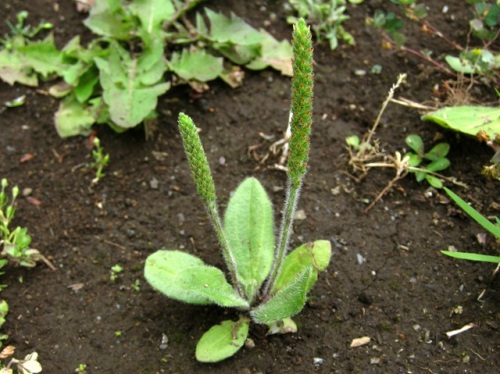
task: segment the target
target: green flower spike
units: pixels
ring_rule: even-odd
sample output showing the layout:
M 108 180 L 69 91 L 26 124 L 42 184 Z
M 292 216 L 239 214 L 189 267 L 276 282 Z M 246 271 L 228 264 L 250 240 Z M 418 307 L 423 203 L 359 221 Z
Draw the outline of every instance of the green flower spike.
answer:
M 215 186 L 210 168 L 196 127 L 192 119 L 184 113 L 180 113 L 178 121 L 185 152 L 187 156 L 189 165 L 193 175 L 198 194 L 201 198 L 208 212 L 222 248 L 222 252 L 232 280 L 233 285 L 236 287 L 239 294 L 244 295 L 237 277 L 236 267 L 236 261 L 232 255 L 223 227 L 216 202 L 216 197 Z
M 264 289 L 264 295 L 273 289 L 286 256 L 296 208 L 299 197 L 303 179 L 306 173 L 310 147 L 310 134 L 312 122 L 313 78 L 313 53 L 311 32 L 305 21 L 301 18 L 294 27 L 293 34 L 293 68 L 291 114 L 291 137 L 289 146 L 290 150 L 288 164 L 288 187 L 275 260 Z
M 293 186 L 298 188 L 306 172 L 309 155 L 310 143 L 309 137 L 312 123 L 313 91 L 313 58 L 311 36 L 310 30 L 303 19 L 300 19 L 298 23 L 294 26 L 293 41 L 293 53 L 294 57 L 293 66 L 292 97 L 291 109 L 292 113 L 291 129 L 292 135 L 290 141 L 290 154 L 288 162 L 288 175 Z
M 180 113 L 178 121 L 181 135 L 190 168 L 192 171 L 198 194 L 206 205 L 213 205 L 216 199 L 215 187 L 210 168 L 196 127 L 192 119 L 184 113 Z

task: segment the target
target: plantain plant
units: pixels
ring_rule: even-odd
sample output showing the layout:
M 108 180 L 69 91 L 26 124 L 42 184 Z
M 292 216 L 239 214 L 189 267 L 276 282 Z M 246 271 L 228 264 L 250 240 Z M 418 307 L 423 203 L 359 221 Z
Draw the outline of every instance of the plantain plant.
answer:
M 294 214 L 308 163 L 310 144 L 309 138 L 312 122 L 313 78 L 311 32 L 302 18 L 293 28 L 293 65 L 290 154 L 288 162 L 288 181 L 286 198 L 281 225 L 275 250 L 273 210 L 269 197 L 258 180 L 254 178 L 247 178 L 239 185 L 229 201 L 223 221 L 219 214 L 212 174 L 195 125 L 191 118 L 183 113 L 179 115 L 179 125 L 181 136 L 198 193 L 208 213 L 218 237 L 230 279 L 229 283 L 222 271 L 206 264 L 200 258 L 178 250 L 158 250 L 147 258 L 144 271 L 145 277 L 152 287 L 171 298 L 193 304 L 215 304 L 221 307 L 235 308 L 241 313 L 238 321 L 226 320 L 206 331 L 197 344 L 196 359 L 202 362 L 217 362 L 235 354 L 246 342 L 251 321 L 269 326 L 269 333 L 295 332 L 297 328 L 291 317 L 300 312 L 306 303 L 308 293 L 318 278 L 318 273 L 325 270 L 329 263 L 331 255 L 330 241 L 320 240 L 302 245 L 288 253 L 289 240 L 292 229 Z

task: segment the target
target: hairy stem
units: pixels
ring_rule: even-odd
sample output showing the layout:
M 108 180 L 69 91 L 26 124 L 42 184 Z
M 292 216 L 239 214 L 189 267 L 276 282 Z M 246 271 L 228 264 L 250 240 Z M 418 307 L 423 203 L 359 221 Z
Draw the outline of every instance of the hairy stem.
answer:
M 215 231 L 218 237 L 219 242 L 221 246 L 223 256 L 230 275 L 231 279 L 233 285 L 241 296 L 245 296 L 238 279 L 236 268 L 236 261 L 232 255 L 227 240 L 223 226 L 222 221 L 219 214 L 217 206 L 215 200 L 214 202 L 207 204 L 206 207 L 213 225 Z
M 281 270 L 285 258 L 290 237 L 293 225 L 295 211 L 300 194 L 300 185 L 297 187 L 289 182 L 289 187 L 285 203 L 285 210 L 284 210 L 281 224 L 279 240 L 275 258 L 271 270 L 270 275 L 264 289 L 264 296 L 267 296 L 272 289 Z

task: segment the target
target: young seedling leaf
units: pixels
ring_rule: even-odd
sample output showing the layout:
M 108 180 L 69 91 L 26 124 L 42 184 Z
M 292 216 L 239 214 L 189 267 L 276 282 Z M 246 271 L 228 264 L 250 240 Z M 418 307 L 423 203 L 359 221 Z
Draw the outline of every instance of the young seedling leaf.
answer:
M 419 166 L 422 161 L 422 158 L 416 154 L 411 152 L 406 154 L 405 154 L 403 158 L 408 157 L 408 165 L 411 167 L 415 167 Z
M 168 64 L 170 70 L 186 81 L 193 80 L 204 82 L 216 79 L 223 71 L 223 59 L 211 55 L 202 49 L 191 51 L 183 48 L 182 53 L 174 52 L 171 60 Z
M 204 334 L 199 341 L 196 348 L 196 359 L 201 362 L 218 362 L 234 355 L 244 344 L 248 335 L 250 319 L 245 317 L 241 317 L 238 321 L 227 320 L 218 325 L 215 325 L 206 332 Z
M 215 304 L 225 307 L 229 307 L 248 308 L 248 303 L 235 293 L 231 285 L 227 282 L 223 273 L 218 269 L 211 266 L 205 265 L 203 261 L 197 257 L 181 251 L 171 250 L 160 250 L 147 257 L 144 273 L 146 279 L 152 287 L 169 297 L 177 300 L 193 304 Z
M 272 264 L 274 252 L 274 228 L 272 206 L 268 196 L 259 181 L 254 178 L 246 178 L 238 187 L 229 201 L 224 220 L 225 231 L 232 256 L 236 262 L 238 278 L 245 290 L 248 299 L 252 300 L 258 289 L 269 273 Z
M 498 256 L 485 255 L 481 254 L 473 253 L 462 252 L 446 251 L 441 251 L 442 253 L 446 255 L 454 258 L 472 261 L 485 262 L 493 263 L 498 264 L 500 263 L 500 257 Z
M 431 161 L 436 161 L 445 157 L 448 153 L 450 149 L 450 145 L 447 143 L 438 143 L 438 144 L 434 146 L 431 150 L 424 155 L 424 158 Z
M 468 106 L 458 106 L 456 107 L 446 107 L 424 115 L 422 119 L 432 121 L 443 127 L 475 137 L 479 131 L 485 131 L 490 139 L 494 139 L 497 134 L 500 134 L 500 107 Z
M 310 279 L 311 283 L 307 286 L 310 290 L 317 279 L 317 273 L 326 269 L 330 261 L 331 255 L 331 243 L 327 240 L 319 240 L 314 242 L 308 243 L 298 247 L 288 254 L 286 257 L 281 270 L 274 287 L 271 293 L 275 293 L 284 288 L 290 283 L 294 281 L 298 274 L 299 274 L 307 267 L 312 266 L 314 270 L 313 274 Z
M 419 171 L 415 171 L 415 175 L 416 181 L 420 183 L 421 182 L 424 180 L 427 174 L 425 172 Z
M 405 142 L 420 158 L 422 158 L 424 154 L 424 144 L 420 136 L 416 135 L 410 135 L 406 137 Z
M 307 266 L 302 272 L 297 275 L 293 281 L 288 283 L 275 294 L 264 304 L 259 305 L 258 307 L 250 312 L 253 320 L 257 323 L 269 324 L 293 316 L 302 310 L 307 300 L 307 294 L 311 286 L 314 282 L 314 277 L 316 276 L 316 272 L 312 266 Z
M 486 230 L 496 237 L 496 238 L 500 238 L 500 227 L 495 225 L 477 211 L 452 191 L 445 187 L 444 190 L 453 201 L 472 218 Z
M 446 158 L 440 158 L 435 161 L 432 162 L 425 167 L 425 169 L 429 171 L 436 172 L 447 169 L 450 165 L 450 161 Z
M 360 149 L 360 141 L 361 143 L 359 136 L 355 135 L 352 135 L 345 138 L 345 140 L 347 145 L 357 151 Z
M 443 188 L 443 182 L 438 178 L 432 175 L 426 174 L 425 173 L 425 178 L 428 183 L 433 187 L 437 189 L 439 189 Z

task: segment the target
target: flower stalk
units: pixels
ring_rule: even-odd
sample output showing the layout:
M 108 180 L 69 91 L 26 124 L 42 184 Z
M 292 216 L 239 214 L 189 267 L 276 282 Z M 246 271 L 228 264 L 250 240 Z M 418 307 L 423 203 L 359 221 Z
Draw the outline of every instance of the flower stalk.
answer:
M 232 283 L 237 288 L 240 295 L 243 295 L 237 275 L 236 266 L 236 262 L 231 253 L 228 242 L 225 235 L 216 200 L 216 195 L 215 186 L 210 167 L 199 136 L 198 131 L 192 119 L 184 113 L 180 113 L 178 123 L 183 143 L 189 166 L 192 172 L 198 194 L 202 200 L 203 204 L 207 210 L 222 249 L 223 256 L 229 271 Z
M 313 82 L 313 54 L 311 32 L 305 21 L 301 19 L 294 27 L 293 34 L 293 68 L 291 114 L 291 126 L 290 153 L 287 168 L 288 184 L 287 193 L 275 259 L 269 276 L 265 286 L 263 294 L 265 298 L 273 288 L 282 266 L 287 252 L 296 209 L 303 180 L 307 170 L 310 148 L 310 134 L 312 122 Z

